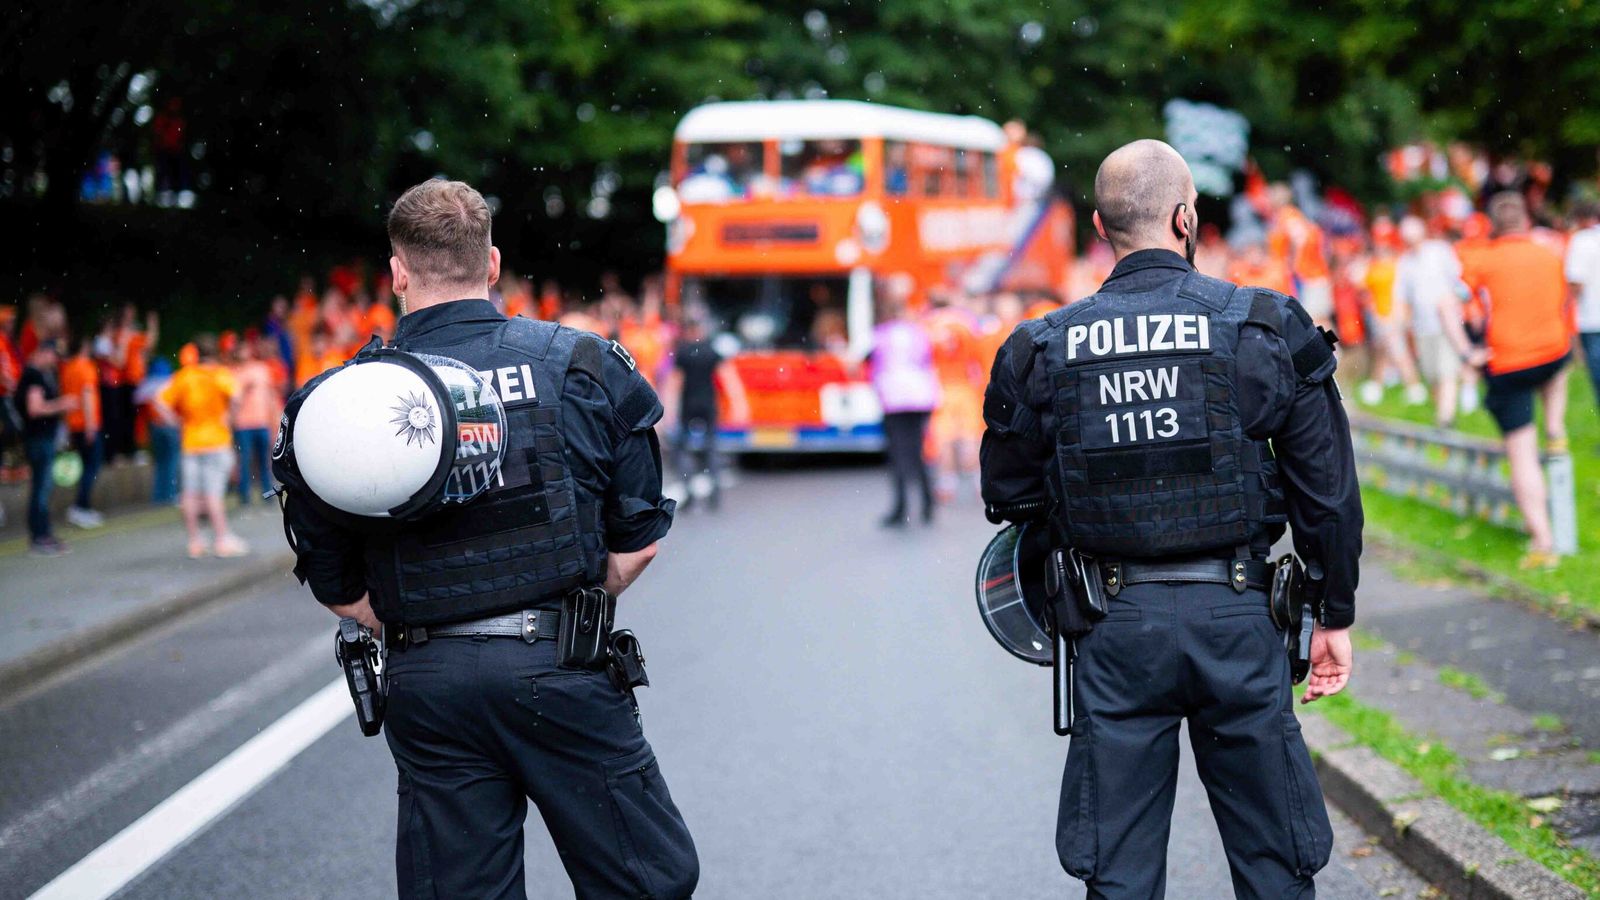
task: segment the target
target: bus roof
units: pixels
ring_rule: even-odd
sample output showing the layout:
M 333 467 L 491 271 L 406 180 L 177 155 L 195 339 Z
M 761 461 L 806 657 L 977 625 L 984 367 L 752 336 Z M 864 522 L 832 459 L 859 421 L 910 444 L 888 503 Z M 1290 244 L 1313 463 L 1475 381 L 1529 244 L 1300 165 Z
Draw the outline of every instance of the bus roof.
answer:
M 709 103 L 689 111 L 677 128 L 674 137 L 681 142 L 724 142 L 766 140 L 817 140 L 874 137 L 996 152 L 1005 146 L 1005 135 L 997 124 L 979 117 L 931 113 L 866 102 L 842 100 L 783 100 Z

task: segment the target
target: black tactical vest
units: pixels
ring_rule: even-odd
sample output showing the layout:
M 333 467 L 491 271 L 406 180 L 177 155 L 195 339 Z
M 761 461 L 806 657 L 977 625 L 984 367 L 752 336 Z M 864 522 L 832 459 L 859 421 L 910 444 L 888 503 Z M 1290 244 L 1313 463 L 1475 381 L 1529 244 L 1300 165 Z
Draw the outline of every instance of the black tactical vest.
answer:
M 507 411 L 507 445 L 499 475 L 488 491 L 466 505 L 451 508 L 400 531 L 380 552 L 391 556 L 393 580 L 383 579 L 394 596 L 383 599 L 397 620 L 411 626 L 459 621 L 537 606 L 552 606 L 570 590 L 603 582 L 606 560 L 599 501 L 578 491 L 565 456 L 561 397 L 568 370 L 582 369 L 598 382 L 604 343 L 596 337 L 550 323 L 520 318 L 508 319 L 495 338 L 457 347 L 401 347 L 453 357 L 479 370 L 492 385 Z
M 1263 525 L 1285 521 L 1282 490 L 1268 444 L 1247 439 L 1241 421 L 1235 363 L 1241 328 L 1251 324 L 1277 333 L 1279 312 L 1269 296 L 1190 272 L 1173 288 L 1138 294 L 1096 294 L 1045 317 L 1044 345 L 1034 364 L 1046 366 L 1050 403 L 1043 418 L 1047 433 L 1055 436 L 1056 523 L 1072 547 L 1108 558 L 1154 558 L 1229 549 L 1243 555 Z

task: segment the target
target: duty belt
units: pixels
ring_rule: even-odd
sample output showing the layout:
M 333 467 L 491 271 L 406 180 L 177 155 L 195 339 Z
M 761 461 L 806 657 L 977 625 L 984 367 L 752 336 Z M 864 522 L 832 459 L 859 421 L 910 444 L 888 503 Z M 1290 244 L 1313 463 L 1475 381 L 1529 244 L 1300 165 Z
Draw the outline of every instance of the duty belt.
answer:
M 561 611 L 530 609 L 478 619 L 432 626 L 416 626 L 404 629 L 404 645 L 417 645 L 434 638 L 450 636 L 492 636 L 520 638 L 530 644 L 540 640 L 553 640 L 559 636 Z
M 1107 593 L 1115 596 L 1124 586 L 1155 582 L 1210 583 L 1227 585 L 1241 592 L 1247 589 L 1270 590 L 1274 567 L 1265 561 L 1245 560 L 1202 559 L 1183 561 L 1099 561 Z

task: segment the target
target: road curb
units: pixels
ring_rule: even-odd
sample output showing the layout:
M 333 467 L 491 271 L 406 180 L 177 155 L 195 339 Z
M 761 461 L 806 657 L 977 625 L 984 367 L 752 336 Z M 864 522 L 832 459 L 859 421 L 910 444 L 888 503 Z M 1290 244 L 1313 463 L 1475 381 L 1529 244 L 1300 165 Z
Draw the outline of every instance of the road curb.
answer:
M 1420 782 L 1367 747 L 1357 745 L 1346 732 L 1316 715 L 1302 717 L 1305 740 L 1314 754 L 1323 792 L 1359 825 L 1425 879 L 1456 900 L 1584 900 L 1583 892 L 1523 855 L 1443 801 L 1428 795 Z
M 82 631 L 64 637 L 0 666 L 0 701 L 7 700 L 88 656 L 115 647 L 183 614 L 229 597 L 277 575 L 288 574 L 294 562 L 293 554 L 279 553 L 251 560 L 247 565 L 227 572 L 211 584 L 150 603 Z

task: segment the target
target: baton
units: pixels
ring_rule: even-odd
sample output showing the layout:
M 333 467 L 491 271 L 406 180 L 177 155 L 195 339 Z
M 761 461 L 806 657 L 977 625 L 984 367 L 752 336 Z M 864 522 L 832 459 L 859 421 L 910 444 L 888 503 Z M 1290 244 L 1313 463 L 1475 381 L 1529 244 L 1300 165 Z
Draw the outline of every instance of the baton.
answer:
M 1061 633 L 1061 629 L 1057 628 L 1054 641 L 1053 663 L 1054 689 L 1054 731 L 1059 736 L 1070 735 L 1074 712 L 1072 673 L 1075 656 L 1075 647 L 1071 639 Z

